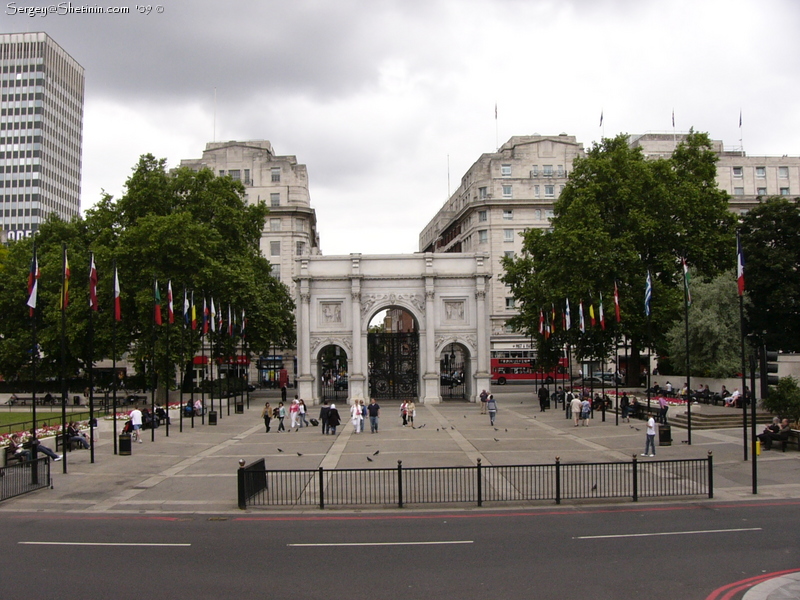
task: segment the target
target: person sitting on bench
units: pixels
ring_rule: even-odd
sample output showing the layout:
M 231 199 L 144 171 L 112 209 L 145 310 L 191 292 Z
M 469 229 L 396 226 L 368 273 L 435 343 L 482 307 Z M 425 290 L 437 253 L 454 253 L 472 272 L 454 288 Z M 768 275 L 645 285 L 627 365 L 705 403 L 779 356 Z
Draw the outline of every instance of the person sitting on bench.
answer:
M 791 430 L 788 419 L 784 418 L 781 422 L 777 432 L 771 430 L 771 426 L 761 434 L 758 437 L 762 445 L 765 450 L 770 450 L 774 441 L 778 441 L 785 442 L 789 437 Z
M 31 458 L 31 454 L 29 450 L 24 449 L 22 443 L 19 438 L 17 434 L 12 434 L 10 439 L 9 446 L 10 452 L 15 459 L 22 461 L 29 461 Z

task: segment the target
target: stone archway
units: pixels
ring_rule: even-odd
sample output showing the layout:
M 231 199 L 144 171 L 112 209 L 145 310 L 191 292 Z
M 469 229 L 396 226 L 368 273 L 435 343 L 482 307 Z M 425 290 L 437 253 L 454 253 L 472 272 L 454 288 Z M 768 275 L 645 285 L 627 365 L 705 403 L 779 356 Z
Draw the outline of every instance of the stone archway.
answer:
M 368 400 L 370 393 L 369 322 L 379 311 L 394 307 L 402 309 L 412 315 L 417 328 L 418 345 L 416 401 L 441 402 L 438 342 L 442 337 L 458 339 L 475 359 L 470 366 L 468 400 L 476 401 L 475 389 L 489 388 L 488 317 L 485 298 L 488 273 L 485 254 L 427 254 L 375 256 L 310 256 L 300 258 L 296 282 L 298 381 L 300 395 L 320 401 L 318 350 L 328 343 L 337 343 L 348 352 L 348 400 Z
M 322 346 L 317 355 L 317 397 L 331 401 L 342 401 L 347 399 L 349 395 L 349 375 L 347 355 L 343 347 L 334 343 Z
M 420 373 L 421 375 L 419 328 L 414 315 L 410 312 L 395 306 L 378 312 L 371 319 L 368 326 L 367 347 L 369 396 L 381 400 L 418 399 L 421 386 Z

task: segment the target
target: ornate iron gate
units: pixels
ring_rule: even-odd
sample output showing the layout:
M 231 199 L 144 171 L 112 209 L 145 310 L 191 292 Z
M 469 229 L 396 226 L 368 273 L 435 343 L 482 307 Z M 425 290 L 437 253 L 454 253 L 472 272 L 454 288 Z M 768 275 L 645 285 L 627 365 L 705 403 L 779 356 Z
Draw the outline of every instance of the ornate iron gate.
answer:
M 370 396 L 379 399 L 416 399 L 418 395 L 418 368 L 419 338 L 418 333 L 369 333 L 368 340 L 370 371 Z
M 343 351 L 336 346 L 330 345 L 323 349 L 319 359 L 319 373 L 321 392 L 322 398 L 331 401 L 339 401 L 348 399 L 348 392 L 349 382 L 347 368 L 347 360 Z
M 441 361 L 440 392 L 442 399 L 449 400 L 464 400 L 467 396 L 466 380 L 464 375 L 466 371 L 464 363 L 457 363 L 449 360 L 445 361 Z

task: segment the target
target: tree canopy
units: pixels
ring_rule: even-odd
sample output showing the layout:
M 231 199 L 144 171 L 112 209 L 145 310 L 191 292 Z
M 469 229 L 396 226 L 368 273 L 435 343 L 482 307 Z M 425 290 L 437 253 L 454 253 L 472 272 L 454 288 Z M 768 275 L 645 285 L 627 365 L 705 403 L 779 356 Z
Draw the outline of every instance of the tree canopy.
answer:
M 290 347 L 294 342 L 293 302 L 288 289 L 271 276 L 269 262 L 260 254 L 259 243 L 268 210 L 263 203 L 246 204 L 242 184 L 227 177 L 216 177 L 210 170 L 166 169 L 166 161 L 144 154 L 134 168 L 118 201 L 106 194 L 84 217 L 67 222 L 51 216 L 34 237 L 12 243 L 0 271 L 0 370 L 7 378 L 24 372 L 30 360 L 31 328 L 26 305 L 28 276 L 34 239 L 41 271 L 36 317 L 43 373 L 52 377 L 60 370 L 60 296 L 62 269 L 62 246 L 66 245 L 70 269 L 70 302 L 66 309 L 68 362 L 70 377 L 93 360 L 111 356 L 113 315 L 113 264 L 117 267 L 121 290 L 122 320 L 116 329 L 118 356 L 127 351 L 139 370 L 145 368 L 155 345 L 157 365 L 175 364 L 199 348 L 198 333 L 183 329 L 184 289 L 189 300 L 193 297 L 200 318 L 203 300 L 213 298 L 227 326 L 229 310 L 239 329 L 243 310 L 247 318 L 246 339 L 252 351 L 266 353 L 272 344 Z M 154 328 L 154 295 L 157 280 L 166 324 L 167 319 L 167 282 L 171 282 L 176 326 Z M 99 308 L 92 321 L 94 345 L 89 347 L 89 269 L 91 253 L 97 265 Z M 230 356 L 234 351 L 232 342 L 220 338 L 222 354 Z
M 741 240 L 745 263 L 745 281 L 746 293 L 751 302 L 747 312 L 747 328 L 759 342 L 764 343 L 772 350 L 791 352 L 800 352 L 800 208 L 795 200 L 777 197 L 769 198 L 743 216 L 741 226 Z
M 733 216 L 728 210 L 728 196 L 715 185 L 716 158 L 707 135 L 691 132 L 670 158 L 648 159 L 622 135 L 595 144 L 584 157 L 575 160 L 568 182 L 555 204 L 551 230 L 526 230 L 521 255 L 503 260 L 506 273 L 502 278 L 516 298 L 521 313 L 513 321 L 514 326 L 536 337 L 540 356 L 552 356 L 555 350 L 569 341 L 580 357 L 606 357 L 617 335 L 625 335 L 632 345 L 633 367 L 643 347 L 666 348 L 666 331 L 683 309 L 682 258 L 699 276 L 712 276 L 734 264 Z M 567 298 L 571 304 L 572 329 L 566 333 L 562 328 L 548 337 L 538 334 L 539 312 L 554 306 L 563 311 Z M 604 301 L 607 328 L 588 327 L 585 334 L 578 333 L 576 308 L 581 301 L 598 313 L 601 293 Z M 649 271 L 653 283 L 650 325 L 644 311 L 645 282 Z M 612 300 L 616 283 L 619 295 L 622 322 L 615 324 Z

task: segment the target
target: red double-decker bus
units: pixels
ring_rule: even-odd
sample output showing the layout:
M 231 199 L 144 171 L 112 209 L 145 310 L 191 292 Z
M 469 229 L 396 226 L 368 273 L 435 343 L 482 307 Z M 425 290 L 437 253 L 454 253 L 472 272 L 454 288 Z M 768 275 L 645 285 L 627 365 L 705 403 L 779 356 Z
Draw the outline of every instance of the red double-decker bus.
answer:
M 535 350 L 525 349 L 511 349 L 509 350 L 492 350 L 491 355 L 491 382 L 500 385 L 504 385 L 508 383 L 544 383 L 565 382 L 569 380 L 568 363 L 566 358 L 559 359 L 559 364 L 552 370 L 548 371 L 530 366 L 535 363 L 536 355 Z

